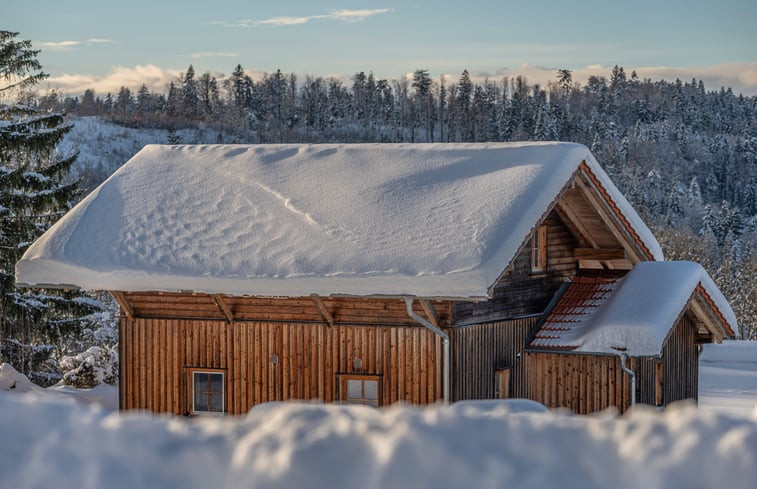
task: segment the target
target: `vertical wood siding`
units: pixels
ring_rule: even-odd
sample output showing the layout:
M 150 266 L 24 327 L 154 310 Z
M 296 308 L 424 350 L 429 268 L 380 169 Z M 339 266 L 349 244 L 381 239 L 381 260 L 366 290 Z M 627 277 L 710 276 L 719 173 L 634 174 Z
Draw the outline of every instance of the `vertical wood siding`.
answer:
M 539 402 L 550 408 L 567 408 L 578 414 L 587 414 L 615 406 L 622 412 L 630 406 L 631 396 L 630 377 L 622 371 L 619 358 L 615 356 L 570 354 L 564 353 L 525 352 L 527 375 L 526 397 Z M 626 365 L 634 371 L 638 370 L 638 358 L 629 358 Z
M 663 348 L 663 389 L 664 405 L 683 399 L 698 399 L 698 353 L 696 343 L 696 327 L 694 322 L 684 313 L 669 336 Z
M 131 321 L 122 318 L 120 326 L 122 372 L 120 396 L 122 409 L 141 409 L 185 415 L 188 408 L 187 398 L 188 368 L 194 367 L 220 369 L 225 371 L 227 411 L 231 414 L 245 413 L 254 405 L 262 402 L 295 399 L 319 399 L 330 402 L 338 399 L 338 373 L 376 374 L 381 376 L 382 402 L 386 404 L 401 400 L 419 404 L 433 403 L 441 398 L 441 339 L 423 327 L 385 326 L 353 326 L 337 325 L 330 328 L 322 324 L 238 321 L 231 324 L 219 320 L 151 319 L 137 318 Z M 362 367 L 356 368 L 356 359 L 361 359 Z
M 510 391 L 512 397 L 520 397 L 524 391 L 524 378 L 522 364 L 517 355 L 524 349 L 532 329 L 538 321 L 538 316 L 449 329 L 451 348 L 451 401 L 467 399 L 489 399 L 495 396 L 495 371 L 502 368 L 512 368 Z

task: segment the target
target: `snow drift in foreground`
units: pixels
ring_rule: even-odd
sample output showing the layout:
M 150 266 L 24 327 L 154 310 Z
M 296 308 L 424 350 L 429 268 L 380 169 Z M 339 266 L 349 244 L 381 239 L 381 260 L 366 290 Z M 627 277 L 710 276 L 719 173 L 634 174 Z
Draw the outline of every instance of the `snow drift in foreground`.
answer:
M 468 403 L 423 409 L 397 406 L 382 410 L 359 406 L 304 404 L 267 404 L 253 409 L 247 417 L 192 420 L 135 413 L 114 413 L 30 394 L 14 395 L 0 391 L 0 487 L 127 488 L 141 487 L 224 488 L 356 488 L 497 488 L 501 487 L 626 488 L 708 487 L 751 488 L 757 477 L 757 412 L 740 417 L 701 413 L 692 405 L 674 407 L 661 414 L 652 410 L 639 410 L 620 418 L 610 415 L 583 417 L 537 412 L 529 401 Z

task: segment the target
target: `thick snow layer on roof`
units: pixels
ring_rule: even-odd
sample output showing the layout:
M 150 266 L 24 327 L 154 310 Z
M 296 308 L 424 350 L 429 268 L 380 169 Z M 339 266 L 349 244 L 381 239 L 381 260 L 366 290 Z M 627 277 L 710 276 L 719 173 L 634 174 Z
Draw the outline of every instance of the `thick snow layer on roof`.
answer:
M 577 345 L 576 351 L 624 354 L 642 356 L 660 354 L 665 339 L 697 287 L 700 283 L 734 332 L 739 332 L 734 313 L 705 270 L 695 262 L 645 262 L 637 264 L 620 282 L 614 292 L 581 325 L 566 333 L 562 341 L 570 345 Z
M 498 143 L 494 144 L 431 144 L 146 146 L 31 246 L 17 266 L 17 283 L 29 285 L 73 285 L 87 289 L 122 290 L 187 290 L 256 295 L 293 296 L 310 294 L 397 295 L 482 298 L 584 160 L 657 260 L 663 257 L 656 240 L 583 145 L 568 143 Z
M 735 416 L 700 411 L 692 403 L 664 410 L 638 409 L 626 415 L 575 416 L 508 409 L 510 402 L 469 403 L 461 408 L 438 406 L 423 409 L 400 405 L 381 410 L 360 406 L 283 403 L 256 407 L 244 418 L 187 419 L 132 412 L 111 412 L 0 391 L 0 488 L 196 488 L 335 489 L 359 487 L 409 489 L 510 488 L 616 489 L 647 488 L 705 488 L 752 489 L 757 478 L 757 413 Z

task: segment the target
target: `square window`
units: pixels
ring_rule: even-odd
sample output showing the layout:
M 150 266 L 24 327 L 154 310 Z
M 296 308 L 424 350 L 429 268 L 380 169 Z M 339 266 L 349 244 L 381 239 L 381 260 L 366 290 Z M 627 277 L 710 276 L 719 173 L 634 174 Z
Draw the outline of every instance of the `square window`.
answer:
M 341 375 L 341 401 L 350 404 L 360 404 L 378 407 L 380 403 L 379 393 L 380 389 L 379 385 L 380 377 L 376 375 Z
M 191 370 L 192 405 L 191 414 L 204 414 L 219 415 L 224 413 L 224 373 L 217 371 L 209 371 Z

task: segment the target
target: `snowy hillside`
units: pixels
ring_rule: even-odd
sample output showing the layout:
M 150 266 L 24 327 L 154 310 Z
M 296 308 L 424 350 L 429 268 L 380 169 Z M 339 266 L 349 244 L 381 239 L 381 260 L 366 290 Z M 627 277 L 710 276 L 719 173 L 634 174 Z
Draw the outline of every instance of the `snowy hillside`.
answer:
M 110 175 L 147 144 L 167 144 L 173 142 L 177 143 L 196 144 L 224 142 L 236 142 L 232 136 L 198 126 L 187 129 L 180 129 L 173 132 L 163 129 L 130 128 L 114 124 L 99 117 L 71 117 L 66 120 L 74 127 L 66 136 L 59 149 L 65 152 L 78 150 L 79 156 L 74 166 L 72 177 L 81 179 L 83 189 L 88 192 Z
M 423 409 L 399 405 L 380 410 L 359 406 L 307 404 L 264 404 L 253 409 L 246 418 L 187 419 L 134 413 L 118 414 L 99 407 L 82 407 L 54 390 L 31 387 L 16 373 L 0 369 L 0 488 L 129 488 L 140 487 L 163 488 L 241 488 L 463 488 L 638 488 L 752 488 L 757 477 L 757 343 L 729 342 L 710 346 L 702 357 L 701 409 L 691 404 L 672 405 L 662 413 L 645 407 L 618 418 L 611 412 L 589 417 L 547 412 L 531 401 L 500 401 L 466 402 Z M 720 413 L 727 404 L 741 406 L 729 414 Z M 84 390 L 81 396 L 97 394 Z

